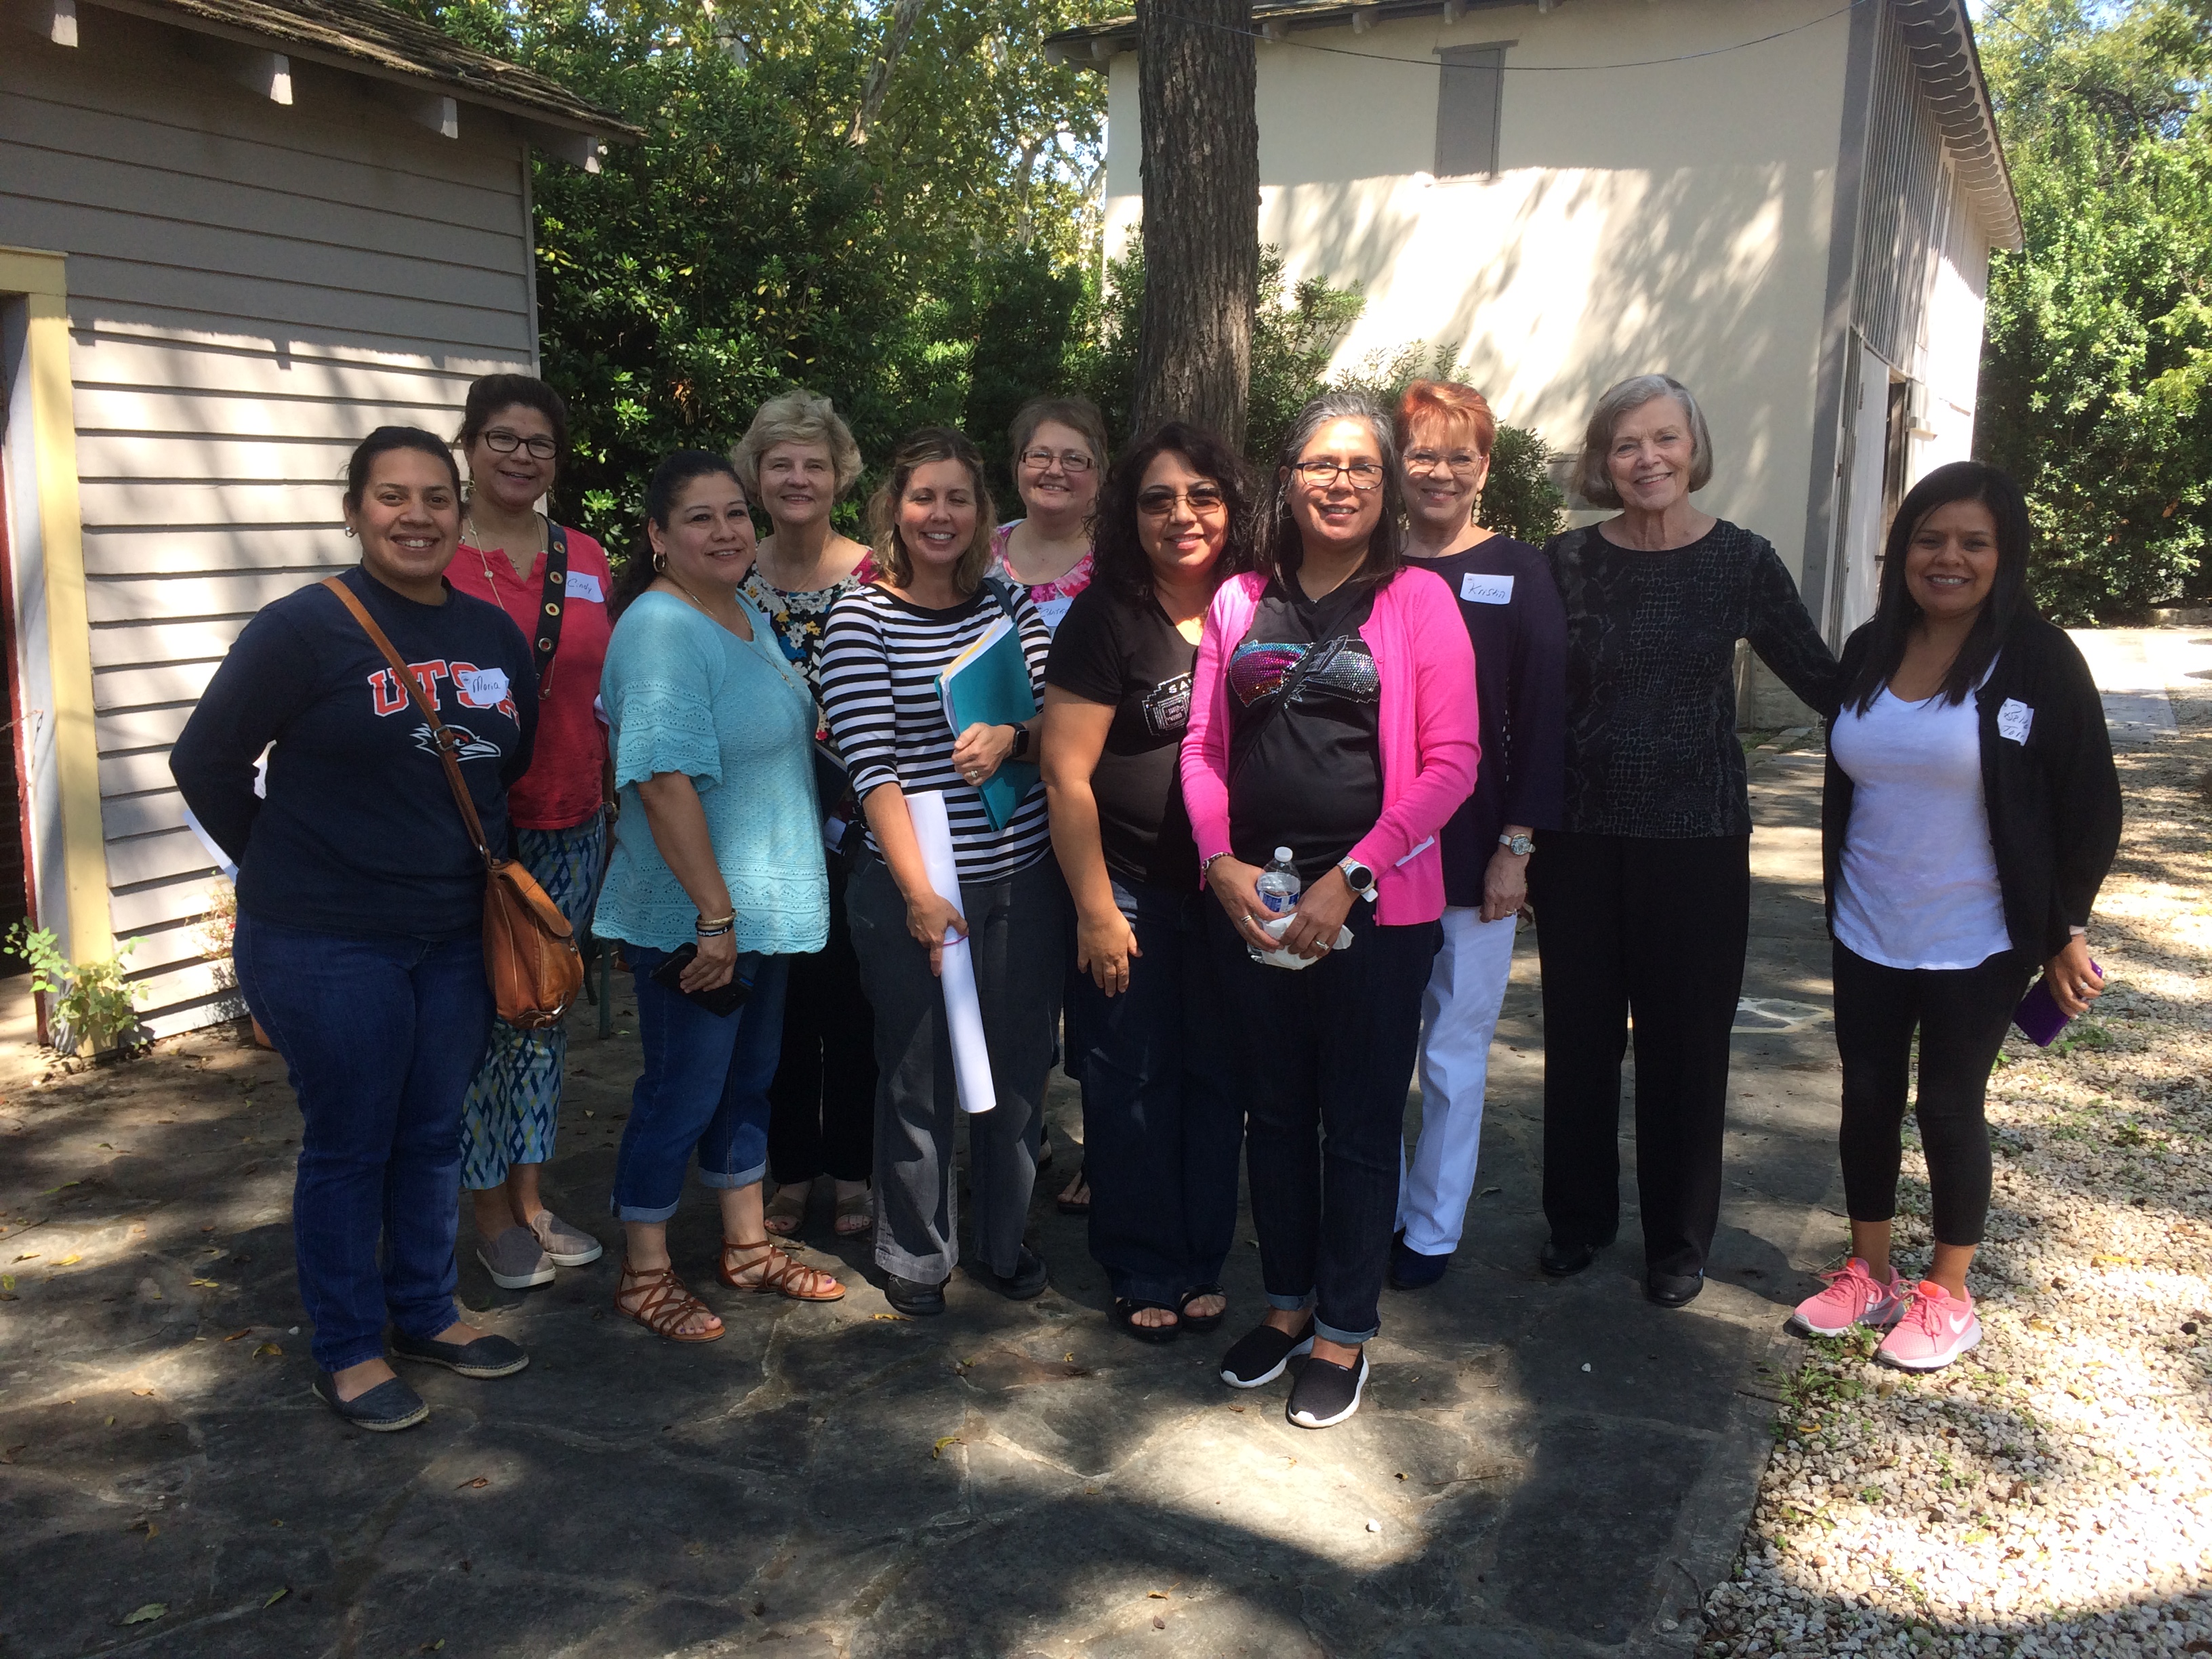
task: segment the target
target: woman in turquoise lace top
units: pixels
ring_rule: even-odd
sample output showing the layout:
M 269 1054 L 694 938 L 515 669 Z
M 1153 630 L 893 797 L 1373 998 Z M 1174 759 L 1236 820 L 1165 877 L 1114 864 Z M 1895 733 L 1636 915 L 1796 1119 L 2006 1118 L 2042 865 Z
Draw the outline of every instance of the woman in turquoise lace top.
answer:
M 769 1085 L 776 1068 L 790 957 L 823 947 L 830 916 L 826 877 L 815 848 L 819 815 L 812 774 L 813 698 L 803 675 L 787 661 L 763 615 L 735 591 L 751 567 L 755 543 L 745 494 L 724 457 L 686 450 L 661 462 L 647 494 L 650 560 L 635 559 L 617 596 L 624 601 L 601 677 L 620 805 L 612 858 L 593 927 L 601 937 L 621 940 L 635 976 L 645 1066 L 618 1153 L 612 1207 L 625 1225 L 627 1252 L 616 1306 L 659 1334 L 689 1342 L 719 1338 L 722 1323 L 678 1281 L 666 1252 L 666 1229 L 695 1150 L 702 1183 L 717 1191 L 724 1233 L 718 1275 L 732 1288 L 778 1291 L 799 1300 L 834 1301 L 844 1291 L 829 1274 L 802 1267 L 772 1245 L 763 1224 Z M 691 998 L 726 987 L 733 978 L 750 981 L 750 992 L 734 1011 L 718 1014 Z M 672 988 L 653 974 L 687 945 L 696 951 Z

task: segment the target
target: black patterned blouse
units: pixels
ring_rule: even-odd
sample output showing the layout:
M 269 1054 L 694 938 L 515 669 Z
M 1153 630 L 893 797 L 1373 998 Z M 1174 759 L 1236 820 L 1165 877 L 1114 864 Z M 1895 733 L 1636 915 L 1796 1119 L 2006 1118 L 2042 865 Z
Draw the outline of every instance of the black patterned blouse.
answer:
M 1777 553 L 1765 539 L 1723 520 L 1697 542 L 1679 550 L 1648 553 L 1616 546 L 1592 526 L 1553 538 L 1546 549 L 1567 615 L 1567 755 L 1564 828 L 1576 832 L 1656 838 L 1746 836 L 1751 830 L 1744 758 L 1737 734 L 1735 649 L 1747 637 L 1756 653 L 1795 694 L 1824 716 L 1833 714 L 1840 690 L 1839 671 Z

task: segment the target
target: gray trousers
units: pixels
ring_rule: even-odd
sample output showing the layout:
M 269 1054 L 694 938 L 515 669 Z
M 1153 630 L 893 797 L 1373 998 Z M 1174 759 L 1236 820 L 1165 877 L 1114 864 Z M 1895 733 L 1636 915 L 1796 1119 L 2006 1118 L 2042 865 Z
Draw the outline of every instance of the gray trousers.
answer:
M 865 853 L 856 863 L 846 896 L 851 934 L 876 1024 L 876 1262 L 890 1273 L 931 1285 L 946 1280 L 959 1259 L 954 1156 L 957 1095 L 943 997 L 925 949 L 908 932 L 905 902 L 881 858 Z M 975 1255 L 994 1272 L 1011 1274 L 1017 1266 L 1033 1190 L 1042 1127 L 1042 1097 L 1054 1049 L 1054 1012 L 1069 949 L 1060 878 L 1048 850 L 1030 867 L 999 882 L 961 885 L 961 909 L 966 922 L 997 1101 L 994 1109 L 968 1119 Z

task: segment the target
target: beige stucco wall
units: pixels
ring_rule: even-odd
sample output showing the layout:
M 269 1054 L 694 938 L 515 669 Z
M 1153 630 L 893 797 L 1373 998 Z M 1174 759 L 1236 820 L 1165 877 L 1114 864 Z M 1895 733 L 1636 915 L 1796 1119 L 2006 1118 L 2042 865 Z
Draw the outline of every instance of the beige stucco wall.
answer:
M 1556 449 L 1574 447 L 1590 403 L 1607 385 L 1631 374 L 1664 369 L 1689 383 L 1705 402 L 1720 465 L 1702 505 L 1768 535 L 1793 569 L 1801 568 L 1848 24 L 1827 0 L 1572 0 L 1547 15 L 1532 5 L 1475 11 L 1448 28 L 1438 18 L 1308 33 L 1259 48 L 1262 240 L 1285 249 L 1292 276 L 1317 274 L 1364 286 L 1369 307 L 1337 354 L 1340 368 L 1416 340 L 1461 345 L 1462 368 L 1510 422 L 1536 427 Z M 1487 179 L 1432 180 L 1438 46 L 1508 42 L 1499 175 Z M 1117 250 L 1139 219 L 1135 58 L 1113 64 L 1107 214 L 1109 249 Z M 1712 57 L 1647 68 L 1593 67 L 1696 53 L 1808 23 L 1786 38 Z

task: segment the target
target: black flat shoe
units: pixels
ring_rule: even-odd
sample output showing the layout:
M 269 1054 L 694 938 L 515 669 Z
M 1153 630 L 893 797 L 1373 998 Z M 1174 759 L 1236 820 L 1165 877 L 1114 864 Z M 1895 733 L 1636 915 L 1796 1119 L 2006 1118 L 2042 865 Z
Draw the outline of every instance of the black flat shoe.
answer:
M 1443 1276 L 1452 1255 L 1449 1252 L 1432 1255 L 1413 1250 L 1404 1243 L 1402 1234 L 1393 1243 L 1388 1280 L 1394 1288 L 1405 1291 L 1421 1290 L 1437 1283 Z
M 1292 1425 L 1309 1429 L 1322 1429 L 1340 1423 L 1356 1413 L 1370 1371 L 1363 1346 L 1353 1367 L 1317 1358 L 1310 1358 L 1297 1378 L 1286 1404 L 1286 1418 Z
M 412 1427 L 427 1419 L 430 1408 L 407 1384 L 394 1376 L 349 1401 L 338 1399 L 333 1381 L 328 1374 L 319 1374 L 311 1384 L 311 1391 L 344 1421 L 371 1432 L 392 1432 Z
M 465 1344 L 413 1338 L 395 1331 L 390 1343 L 392 1352 L 398 1358 L 441 1365 L 467 1378 L 486 1380 L 507 1376 L 525 1369 L 530 1362 L 528 1353 L 511 1340 L 495 1334 L 483 1334 Z
M 1182 1328 L 1180 1314 L 1176 1321 L 1160 1324 L 1140 1324 L 1134 1322 L 1133 1316 L 1139 1310 L 1156 1310 L 1174 1312 L 1177 1311 L 1161 1302 L 1116 1297 L 1112 1303 L 1111 1316 L 1115 1323 L 1125 1333 L 1139 1341 L 1152 1344 L 1162 1344 L 1175 1340 Z
M 1015 1268 L 1012 1274 L 1001 1274 L 981 1262 L 966 1266 L 968 1275 L 1012 1300 L 1028 1300 L 1039 1295 L 1048 1286 L 1048 1272 L 1042 1259 L 1025 1246 L 1021 1248 Z
M 1562 1278 L 1575 1275 L 1587 1269 L 1596 1259 L 1603 1246 L 1599 1244 L 1565 1244 L 1555 1239 L 1548 1240 L 1540 1255 L 1538 1266 L 1546 1275 Z
M 1645 1286 L 1648 1299 L 1659 1305 L 1670 1308 L 1681 1308 L 1695 1299 L 1705 1286 L 1703 1272 L 1686 1275 L 1653 1272 L 1647 1273 Z
M 1291 1358 L 1311 1353 L 1315 1336 L 1313 1322 L 1310 1317 L 1297 1335 L 1286 1334 L 1271 1324 L 1262 1323 L 1242 1338 L 1224 1355 L 1220 1376 L 1224 1382 L 1237 1389 L 1254 1389 L 1272 1382 L 1282 1373 Z
M 1209 1332 L 1219 1327 L 1225 1317 L 1225 1292 L 1218 1284 L 1210 1284 L 1187 1290 L 1179 1299 L 1178 1312 L 1184 1327 L 1194 1333 Z M 1210 1316 L 1194 1316 L 1188 1312 L 1188 1305 L 1192 1301 L 1206 1296 L 1220 1296 L 1224 1297 L 1224 1310 Z
M 933 1284 L 913 1280 L 893 1274 L 885 1274 L 884 1292 L 887 1302 L 895 1311 L 910 1317 L 925 1317 L 943 1315 L 946 1307 L 942 1282 Z

